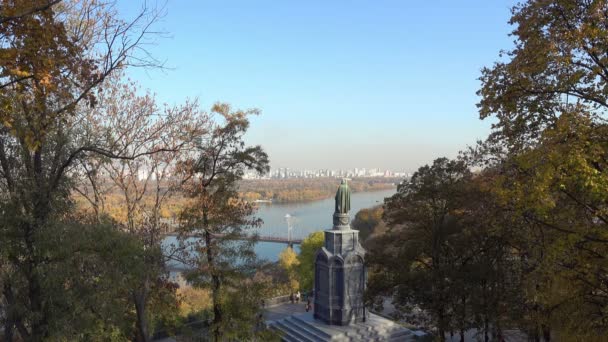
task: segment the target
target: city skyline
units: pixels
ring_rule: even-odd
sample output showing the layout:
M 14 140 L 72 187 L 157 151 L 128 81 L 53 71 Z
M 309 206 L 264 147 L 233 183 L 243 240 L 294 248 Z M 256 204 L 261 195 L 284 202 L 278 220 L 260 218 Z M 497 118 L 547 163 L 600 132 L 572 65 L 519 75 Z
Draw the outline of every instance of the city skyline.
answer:
M 343 169 L 321 168 L 317 169 L 313 168 L 305 168 L 301 169 L 297 168 L 279 168 L 271 168 L 268 173 L 261 175 L 252 169 L 244 174 L 244 179 L 276 179 L 299 178 L 314 178 L 333 177 L 340 178 L 359 177 L 363 178 L 368 177 L 401 177 L 406 178 L 411 176 L 411 173 L 404 170 L 400 170 L 377 168 L 349 168 Z

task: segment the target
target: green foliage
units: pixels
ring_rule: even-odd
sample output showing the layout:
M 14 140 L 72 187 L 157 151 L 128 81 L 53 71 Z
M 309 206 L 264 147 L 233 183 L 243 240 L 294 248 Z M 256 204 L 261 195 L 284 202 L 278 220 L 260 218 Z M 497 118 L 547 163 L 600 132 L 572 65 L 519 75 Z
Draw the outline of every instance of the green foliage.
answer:
M 599 331 L 604 331 L 603 315 L 596 315 L 608 309 L 608 301 L 598 294 L 608 290 L 602 280 L 608 269 L 608 265 L 598 256 L 608 254 L 608 237 L 606 229 L 606 189 L 608 179 L 605 173 L 607 150 L 602 137 L 606 134 L 608 127 L 594 124 L 586 114 L 562 113 L 554 127 L 543 131 L 535 148 L 512 157 L 509 177 L 499 177 L 495 191 L 500 195 L 505 207 L 525 220 L 518 231 L 518 247 L 525 250 L 530 266 L 526 279 L 530 299 L 539 310 L 533 314 L 537 324 L 551 326 L 556 333 L 593 337 Z
M 486 335 L 490 334 L 490 325 L 498 335 L 501 328 L 520 307 L 518 293 L 520 293 L 518 273 L 509 265 L 513 255 L 506 245 L 508 241 L 507 230 L 500 230 L 501 218 L 492 196 L 483 188 L 491 177 L 485 174 L 474 177 L 464 162 L 439 158 L 432 165 L 421 167 L 409 180 L 399 185 L 397 194 L 386 200 L 384 218 L 389 224 L 388 232 L 378 237 L 369 248 L 368 260 L 370 276 L 367 299 L 370 304 L 381 308 L 386 297 L 392 298 L 399 316 L 407 318 L 408 322 L 434 328 L 441 340 L 446 331 L 457 330 L 463 333 L 470 328 L 476 328 Z M 416 314 L 415 307 L 423 309 L 422 314 Z
M 314 268 L 315 254 L 324 244 L 324 231 L 318 231 L 310 234 L 303 240 L 300 247 L 301 251 L 297 258 L 299 262 L 298 273 L 300 288 L 306 291 L 312 290 L 314 277 Z
M 479 108 L 481 118 L 494 117 L 496 122 L 488 140 L 464 156 L 468 164 L 439 159 L 431 166 L 422 167 L 385 205 L 385 217 L 390 230 L 374 244 L 368 257 L 371 272 L 368 295 L 370 302 L 391 295 L 399 312 L 406 313 L 415 305 L 425 309 L 441 340 L 446 329 L 456 328 L 462 331 L 474 327 L 488 334 L 489 327 L 499 334 L 503 327 L 520 327 L 531 339 L 600 340 L 608 331 L 606 323 L 608 304 L 605 296 L 607 267 L 604 256 L 608 253 L 608 196 L 608 149 L 604 140 L 608 130 L 605 119 L 608 102 L 608 30 L 606 26 L 606 2 L 529 0 L 514 7 L 511 22 L 514 26 L 515 48 L 505 52 L 501 61 L 482 71 Z M 481 171 L 473 176 L 467 169 L 473 165 Z
M 461 232 L 461 227 L 457 225 L 451 215 L 459 206 L 459 196 L 465 183 L 471 176 L 464 164 L 443 158 L 435 160 L 432 166 L 421 167 L 409 180 L 399 185 L 397 194 L 386 200 L 385 218 L 392 226 L 399 225 L 403 227 L 399 233 L 388 235 L 382 247 L 369 257 L 367 261 L 378 266 L 373 273 L 380 277 L 374 288 L 370 286 L 371 294 L 381 289 L 378 284 L 387 289 L 397 286 L 397 297 L 401 299 L 400 305 L 417 304 L 429 312 L 441 336 L 449 327 L 449 308 L 448 304 L 451 299 L 450 278 L 454 256 L 453 244 L 454 236 Z
M 48 313 L 48 340 L 130 340 L 134 333 L 134 312 L 131 305 L 129 289 L 140 281 L 145 267 L 144 260 L 150 253 L 159 254 L 158 250 L 144 250 L 143 245 L 135 238 L 119 231 L 109 224 L 93 224 L 86 222 L 69 221 L 52 223 L 39 232 L 42 243 L 37 244 L 39 252 L 48 261 L 36 267 L 36 272 L 42 279 L 40 291 L 45 294 L 42 311 Z M 18 269 L 4 268 L 2 277 L 14 295 L 9 306 L 12 310 L 24 310 L 29 302 L 28 293 Z M 3 248 L 3 255 L 10 257 L 15 251 L 9 248 Z M 58 235 L 58 230 L 64 234 Z
M 224 295 L 224 312 L 226 317 L 221 324 L 224 340 L 231 340 L 239 341 L 248 340 L 258 340 L 263 341 L 272 340 L 276 340 L 276 335 L 271 331 L 265 329 L 264 320 L 260 306 L 260 302 L 267 285 L 262 282 L 255 281 L 254 279 L 250 279 L 241 282 L 227 290 Z
M 608 30 L 606 26 L 606 1 L 545 1 L 533 0 L 514 7 L 511 21 L 514 26 L 515 47 L 506 53 L 507 59 L 483 70 L 480 107 L 481 118 L 496 117 L 495 130 L 484 147 L 485 161 L 493 160 L 498 175 L 492 189 L 504 209 L 518 219 L 514 246 L 521 251 L 525 273 L 525 291 L 530 309 L 526 316 L 531 337 L 555 335 L 565 338 L 594 339 L 607 334 L 606 316 L 608 301 L 601 293 L 607 292 L 605 277 L 608 271 L 604 256 L 608 251 L 606 192 L 608 186 L 607 169 L 608 152 L 605 141 L 607 129 L 605 117 L 608 106 Z
M 382 219 L 383 213 L 383 206 L 376 206 L 372 208 L 365 208 L 356 213 L 354 220 L 350 223 L 353 229 L 359 230 L 359 236 L 362 241 L 364 241 L 369 237 L 376 232 L 380 225 L 383 225 Z

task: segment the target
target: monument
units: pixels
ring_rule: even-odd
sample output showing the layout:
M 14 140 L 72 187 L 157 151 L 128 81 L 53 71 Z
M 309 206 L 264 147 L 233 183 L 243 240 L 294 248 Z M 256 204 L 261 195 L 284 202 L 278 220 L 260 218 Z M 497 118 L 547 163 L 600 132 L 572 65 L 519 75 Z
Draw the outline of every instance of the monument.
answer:
M 315 260 L 315 282 L 314 317 L 328 324 L 347 325 L 353 322 L 365 322 L 366 314 L 363 298 L 366 280 L 366 274 L 364 264 L 364 258 L 365 252 L 359 242 L 357 230 L 351 229 L 349 213 L 350 207 L 350 190 L 346 180 L 342 180 L 335 197 L 335 210 L 333 216 L 333 228 L 325 231 L 325 245 L 317 252 Z
M 290 307 L 266 310 L 273 312 L 274 319 L 266 322 L 269 327 L 280 332 L 283 341 L 293 342 L 304 341 L 310 342 L 325 341 L 413 341 L 418 332 L 410 330 L 388 319 L 369 312 L 365 307 L 363 297 L 366 284 L 366 271 L 364 263 L 365 252 L 359 242 L 359 232 L 351 228 L 349 215 L 351 194 L 346 180 L 342 180 L 335 197 L 335 204 L 332 229 L 325 230 L 324 246 L 315 254 L 314 293 L 313 312 L 297 313 L 289 313 Z

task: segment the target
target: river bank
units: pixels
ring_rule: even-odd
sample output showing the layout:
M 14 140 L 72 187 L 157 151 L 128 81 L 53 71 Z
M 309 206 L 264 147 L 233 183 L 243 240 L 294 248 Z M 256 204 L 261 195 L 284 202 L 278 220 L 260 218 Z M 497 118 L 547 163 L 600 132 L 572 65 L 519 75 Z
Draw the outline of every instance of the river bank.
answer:
M 301 203 L 319 201 L 332 198 L 339 180 L 332 177 L 325 178 L 314 178 L 308 179 L 304 178 L 290 179 L 272 179 L 244 180 L 239 185 L 239 191 L 242 197 L 251 201 L 269 201 L 280 204 Z M 349 181 L 349 185 L 353 193 L 379 191 L 394 189 L 402 179 L 398 178 L 384 177 L 378 177 L 374 178 L 355 178 Z
M 333 196 L 322 200 L 308 202 L 286 203 L 260 204 L 256 216 L 262 219 L 263 223 L 259 231 L 260 235 L 265 236 L 287 236 L 288 229 L 291 227 L 291 237 L 300 239 L 304 238 L 314 231 L 329 229 L 332 227 L 332 217 L 335 207 Z M 396 192 L 396 188 L 391 188 L 377 191 L 352 193 L 351 197 L 351 219 L 353 219 L 357 212 L 364 208 L 369 208 L 383 203 L 385 198 L 391 196 Z

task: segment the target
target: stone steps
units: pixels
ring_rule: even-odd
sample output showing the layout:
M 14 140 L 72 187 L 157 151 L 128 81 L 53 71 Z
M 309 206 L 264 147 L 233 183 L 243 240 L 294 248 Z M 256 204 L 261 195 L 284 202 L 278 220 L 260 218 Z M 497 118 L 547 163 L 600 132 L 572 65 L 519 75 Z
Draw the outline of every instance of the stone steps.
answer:
M 283 328 L 295 334 L 303 341 L 308 342 L 324 341 L 328 339 L 328 336 L 319 335 L 317 329 L 310 329 L 309 327 L 300 325 L 294 320 L 290 317 L 279 322 Z
M 316 335 L 324 340 L 330 341 L 332 339 L 332 335 L 329 334 L 321 330 L 317 327 L 311 324 L 307 321 L 297 316 L 288 317 L 296 322 L 295 323 L 301 326 L 305 327 L 309 330 L 316 331 L 315 335 Z
M 410 341 L 414 339 L 414 334 L 409 330 L 393 322 L 383 319 L 374 319 L 371 315 L 369 321 L 351 325 L 347 328 L 335 326 L 320 325 L 309 317 L 305 318 L 298 315 L 293 315 L 277 321 L 269 322 L 269 326 L 274 329 L 283 333 L 283 341 L 290 342 L 340 342 L 363 341 L 390 341 L 394 342 L 401 341 Z
M 282 321 L 280 321 L 275 323 L 272 327 L 275 329 L 280 331 L 284 333 L 282 340 L 288 342 L 296 341 L 299 342 L 311 342 L 311 340 L 306 337 L 305 334 L 300 333 L 299 331 L 293 328 L 288 324 Z

